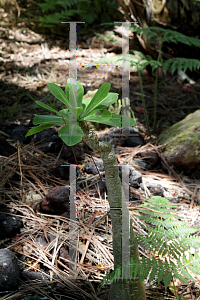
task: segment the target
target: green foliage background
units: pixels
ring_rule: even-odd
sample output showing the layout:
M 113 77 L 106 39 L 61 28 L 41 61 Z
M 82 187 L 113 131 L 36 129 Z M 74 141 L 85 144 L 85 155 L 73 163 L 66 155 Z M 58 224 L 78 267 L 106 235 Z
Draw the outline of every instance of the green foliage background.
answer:
M 40 26 L 47 27 L 58 26 L 59 22 L 64 21 L 81 21 L 85 22 L 85 27 L 93 25 L 99 25 L 102 23 L 109 22 L 122 19 L 122 14 L 118 10 L 118 6 L 114 0 L 66 0 L 45 0 L 38 4 L 41 9 L 43 16 L 39 17 L 40 22 Z

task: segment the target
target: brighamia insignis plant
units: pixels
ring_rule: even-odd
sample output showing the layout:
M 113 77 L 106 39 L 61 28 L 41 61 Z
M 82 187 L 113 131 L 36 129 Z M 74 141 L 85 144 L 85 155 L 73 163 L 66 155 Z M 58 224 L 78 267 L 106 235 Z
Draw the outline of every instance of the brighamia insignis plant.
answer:
M 67 146 L 72 146 L 78 143 L 82 140 L 96 153 L 100 155 L 103 161 L 105 172 L 105 177 L 112 224 L 113 236 L 113 244 L 114 266 L 116 268 L 122 265 L 122 257 L 129 249 L 131 258 L 138 257 L 138 248 L 131 224 L 127 231 L 127 235 L 129 235 L 129 241 L 125 247 L 122 247 L 122 205 L 123 207 L 123 218 L 129 221 L 129 212 L 125 202 L 124 194 L 119 176 L 117 159 L 111 145 L 105 141 L 100 142 L 96 134 L 93 129 L 89 129 L 87 125 L 87 121 L 101 123 L 113 126 L 122 127 L 122 116 L 113 114 L 104 109 L 118 100 L 118 93 L 109 93 L 110 87 L 110 83 L 103 84 L 98 90 L 92 99 L 83 99 L 84 89 L 80 82 L 70 78 L 64 92 L 57 84 L 49 83 L 48 85 L 50 92 L 66 106 L 66 108 L 58 111 L 39 101 L 36 101 L 37 104 L 50 111 L 56 113 L 56 115 L 34 115 L 33 124 L 38 126 L 31 128 L 25 136 L 29 136 L 49 127 L 58 125 L 59 126 L 63 125 L 58 132 L 60 137 Z M 122 278 L 112 283 L 109 295 L 109 300 L 145 300 L 145 290 L 143 285 L 137 277 L 126 280 Z M 135 125 L 135 121 L 127 116 L 123 116 L 123 124 Z

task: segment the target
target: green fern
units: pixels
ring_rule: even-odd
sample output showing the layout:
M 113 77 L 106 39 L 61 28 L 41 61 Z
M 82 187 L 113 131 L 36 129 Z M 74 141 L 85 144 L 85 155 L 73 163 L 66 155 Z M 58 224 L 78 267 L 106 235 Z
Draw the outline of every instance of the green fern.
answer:
M 166 74 L 167 70 L 170 69 L 172 73 L 172 74 L 176 71 L 178 72 L 182 70 L 185 72 L 188 68 L 190 71 L 194 70 L 198 70 L 200 67 L 200 61 L 196 59 L 180 58 L 172 58 L 167 60 L 163 63 L 163 67 L 162 69 L 165 74 Z
M 121 18 L 122 14 L 118 11 L 116 1 L 96 0 L 92 1 L 92 0 L 49 0 L 44 0 L 44 3 L 38 3 L 44 15 L 40 17 L 40 26 L 51 27 L 57 25 L 57 31 L 59 23 L 65 19 L 70 20 L 75 20 L 77 19 L 85 22 L 85 26 L 87 27 L 91 24 L 98 24 L 102 22 L 108 22 L 116 18 Z
M 200 258 L 195 249 L 194 256 L 190 252 L 190 247 L 196 248 L 200 246 L 200 238 L 193 235 L 195 233 L 200 230 L 189 227 L 186 222 L 180 221 L 181 217 L 177 216 L 173 206 L 167 199 L 157 196 L 147 200 L 147 201 L 140 211 L 143 215 L 137 218 L 143 219 L 146 222 L 145 229 L 149 234 L 145 236 L 140 234 L 136 234 L 137 240 L 139 245 L 147 249 L 152 253 L 154 253 L 154 256 L 150 257 L 145 258 L 143 255 L 141 262 L 138 258 L 135 259 L 131 258 L 128 267 L 122 265 L 123 272 L 121 274 L 121 266 L 104 277 L 101 284 L 111 282 L 114 280 L 119 280 L 122 274 L 126 273 L 126 276 L 130 275 L 130 278 L 138 276 L 142 282 L 149 276 L 149 284 L 157 277 L 158 284 L 162 279 L 166 288 L 174 277 L 186 284 L 188 284 L 187 279 L 195 281 L 190 272 L 196 274 L 200 274 Z M 153 257 L 157 255 L 157 259 Z
M 141 73 L 149 64 L 153 70 L 151 71 L 156 71 L 155 85 L 154 100 L 154 111 L 153 132 L 156 128 L 157 95 L 158 79 L 158 70 L 161 66 L 165 75 L 168 69 L 172 70 L 171 71 L 173 75 L 175 71 L 179 71 L 181 70 L 185 71 L 188 69 L 192 71 L 200 68 L 200 63 L 197 59 L 177 58 L 172 58 L 164 61 L 162 57 L 162 52 L 163 43 L 182 43 L 191 46 L 200 47 L 200 40 L 196 38 L 190 37 L 173 30 L 156 27 L 152 27 L 142 28 L 134 24 L 130 29 L 138 35 L 145 36 L 153 41 L 158 41 L 155 43 L 159 49 L 158 50 L 158 56 L 156 61 L 149 55 L 146 56 L 140 52 L 136 51 L 133 51 L 134 55 L 119 55 L 112 58 L 103 58 L 96 62 L 97 65 L 100 64 L 122 65 L 123 61 L 129 60 L 132 67 L 135 67 L 138 72 L 141 89 L 143 107 L 145 120 L 147 127 L 149 136 L 150 134 L 148 118 L 146 112 Z
M 41 9 L 43 13 L 44 13 L 51 10 L 55 10 L 57 6 L 59 6 L 65 9 L 71 8 L 72 6 L 76 5 L 78 1 L 76 0 L 70 0 L 66 1 L 60 0 L 44 0 L 44 3 L 38 3 L 38 7 L 39 5 Z
M 135 25 L 134 24 L 131 28 L 132 32 L 136 32 L 134 33 L 139 34 L 142 36 L 145 35 L 149 39 L 153 39 L 155 38 L 159 40 L 163 43 L 165 42 L 170 43 L 182 43 L 187 45 L 190 46 L 200 47 L 200 40 L 196 38 L 187 36 L 174 30 L 166 29 L 158 27 L 152 27 L 142 28 Z

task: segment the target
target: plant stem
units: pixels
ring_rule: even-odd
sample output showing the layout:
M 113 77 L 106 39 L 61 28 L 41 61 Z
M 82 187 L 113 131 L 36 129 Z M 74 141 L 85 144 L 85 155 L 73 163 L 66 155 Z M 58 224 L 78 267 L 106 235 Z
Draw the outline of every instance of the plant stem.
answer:
M 124 226 L 127 229 L 122 222 L 122 213 L 125 220 L 129 220 L 129 211 L 126 205 L 123 200 L 125 199 L 120 178 L 119 173 L 118 165 L 114 150 L 112 148 L 111 144 L 104 142 L 99 142 L 98 138 L 96 134 L 93 129 L 89 129 L 85 123 L 81 122 L 79 123 L 84 133 L 83 141 L 96 153 L 100 155 L 103 161 L 105 173 L 105 179 L 107 190 L 108 199 L 110 207 L 110 212 L 112 224 L 113 238 L 113 247 L 114 263 L 114 267 L 122 266 L 122 254 L 130 254 L 129 256 L 134 258 L 139 255 L 136 238 L 135 238 L 132 226 L 132 222 L 130 222 L 130 230 L 129 243 L 124 248 L 122 242 L 122 234 L 124 231 Z M 110 289 L 109 296 L 109 300 L 146 300 L 144 285 L 140 281 L 138 277 L 131 279 L 125 279 L 120 277 L 119 280 L 113 282 Z M 127 230 L 126 234 L 129 235 L 129 230 Z
M 156 70 L 155 86 L 154 87 L 154 116 L 153 127 L 153 131 L 154 133 L 156 129 L 157 117 L 157 97 L 158 81 L 158 75 L 159 67 L 157 67 Z M 163 43 L 162 40 L 159 48 L 159 52 L 157 61 L 160 62 L 161 55 L 161 51 Z

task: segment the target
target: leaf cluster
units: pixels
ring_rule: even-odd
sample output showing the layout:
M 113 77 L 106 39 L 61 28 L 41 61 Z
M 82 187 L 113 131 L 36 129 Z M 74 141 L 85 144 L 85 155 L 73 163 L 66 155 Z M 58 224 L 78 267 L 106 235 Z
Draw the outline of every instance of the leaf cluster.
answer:
M 104 108 L 116 102 L 118 98 L 118 94 L 109 92 L 110 88 L 110 83 L 104 83 L 96 92 L 92 99 L 83 99 L 84 89 L 81 83 L 70 77 L 67 81 L 68 83 L 65 88 L 65 93 L 60 87 L 53 83 L 48 83 L 49 91 L 67 107 L 59 111 L 39 101 L 35 102 L 47 110 L 57 114 L 55 115 L 34 115 L 33 124 L 38 126 L 31 128 L 28 132 L 26 136 L 32 135 L 52 126 L 63 126 L 59 129 L 58 134 L 65 144 L 72 146 L 80 142 L 84 134 L 79 123 L 88 121 L 92 122 L 96 122 L 112 126 L 122 127 L 122 117 L 123 117 L 123 124 L 129 124 L 129 126 L 134 126 L 135 122 L 133 119 L 126 116 L 122 116 L 115 114 L 113 114 Z
M 166 289 L 173 277 L 177 278 L 184 283 L 188 284 L 186 278 L 190 280 L 195 281 L 191 274 L 191 272 L 195 274 L 200 274 L 200 258 L 196 251 L 191 255 L 190 247 L 199 248 L 200 244 L 200 238 L 195 236 L 194 233 L 200 230 L 190 227 L 176 215 L 172 204 L 170 204 L 168 200 L 160 196 L 156 196 L 151 199 L 148 199 L 146 204 L 139 210 L 143 215 L 137 218 L 143 219 L 146 223 L 145 229 L 149 234 L 145 236 L 136 233 L 137 240 L 139 244 L 150 251 L 154 256 L 145 258 L 143 255 L 141 262 L 138 258 L 131 258 L 128 266 L 122 266 L 122 271 L 120 267 L 104 277 L 104 278 L 101 284 L 106 283 L 109 281 L 118 280 L 121 278 L 121 271 L 128 279 L 128 274 L 130 275 L 129 279 L 140 276 L 139 277 L 142 283 L 145 278 L 149 277 L 149 284 L 157 277 L 158 284 L 163 279 Z

